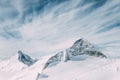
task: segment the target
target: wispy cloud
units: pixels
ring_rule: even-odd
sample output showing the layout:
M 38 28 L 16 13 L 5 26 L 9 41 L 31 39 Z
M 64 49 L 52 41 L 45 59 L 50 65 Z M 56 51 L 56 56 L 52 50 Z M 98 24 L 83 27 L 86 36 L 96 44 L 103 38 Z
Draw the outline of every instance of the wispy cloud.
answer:
M 105 50 L 108 47 L 120 47 L 118 44 L 120 44 L 120 39 L 119 35 L 120 29 L 120 22 L 119 24 L 120 16 L 120 10 L 119 12 L 120 7 L 118 4 L 120 1 L 118 0 L 109 1 L 107 0 L 75 0 L 77 1 L 67 0 L 33 0 L 28 1 L 20 0 L 12 0 L 7 4 L 5 4 L 7 0 L 5 1 L 1 0 L 0 3 L 1 4 L 0 8 L 3 12 L 0 12 L 0 24 L 1 22 L 0 29 L 0 44 L 1 42 L 0 49 L 0 59 L 4 56 L 9 57 L 8 55 L 12 55 L 16 53 L 19 49 L 23 50 L 28 53 L 29 53 L 34 56 L 37 55 L 43 55 L 48 54 L 62 50 L 72 45 L 74 41 L 82 37 L 88 40 L 93 43 L 102 46 Z

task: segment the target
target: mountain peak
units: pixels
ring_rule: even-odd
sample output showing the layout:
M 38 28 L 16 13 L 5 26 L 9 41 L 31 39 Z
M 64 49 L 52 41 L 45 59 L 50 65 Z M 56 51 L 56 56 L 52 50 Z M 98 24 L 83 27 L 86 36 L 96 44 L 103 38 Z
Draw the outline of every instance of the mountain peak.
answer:
M 86 40 L 82 39 L 84 38 L 81 38 L 77 40 L 77 42 L 76 40 L 74 44 L 80 43 Z
M 100 57 L 106 58 L 106 57 L 102 52 L 98 51 L 96 47 L 88 41 L 81 38 L 82 39 L 80 39 L 76 41 L 75 42 L 71 47 L 67 49 L 67 53 L 73 57 L 76 56 L 83 55 L 87 55 L 91 56 Z
M 24 53 L 20 50 L 19 49 L 18 54 L 22 54 Z
M 75 42 L 72 46 L 71 48 L 81 48 L 79 47 L 84 48 L 82 47 L 86 48 L 93 49 L 95 48 L 94 45 L 93 45 L 88 41 L 82 38 L 80 39 L 79 39 L 76 41 Z
M 25 54 L 21 51 L 19 49 L 18 54 L 18 60 L 24 64 L 28 65 L 29 66 L 35 63 L 37 60 L 32 59 L 31 57 L 26 54 Z
M 86 59 L 91 56 L 105 58 L 107 58 L 106 55 L 105 55 L 101 52 L 96 49 L 96 47 L 86 40 L 85 40 L 81 38 L 82 39 L 80 39 L 76 41 L 75 42 L 71 47 L 66 49 L 63 51 L 59 52 L 53 56 L 49 58 L 45 65 L 43 69 L 44 69 L 51 66 L 52 65 L 53 66 L 54 64 L 54 66 L 62 61 L 67 62 L 69 60 L 74 60 L 72 61 L 77 60 L 81 60 Z

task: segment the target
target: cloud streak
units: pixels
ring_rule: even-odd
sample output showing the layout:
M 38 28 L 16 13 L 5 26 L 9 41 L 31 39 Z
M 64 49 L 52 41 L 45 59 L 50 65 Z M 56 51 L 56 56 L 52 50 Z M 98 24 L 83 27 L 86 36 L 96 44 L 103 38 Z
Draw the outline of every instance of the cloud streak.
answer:
M 0 12 L 0 24 L 1 22 L 0 29 L 0 41 L 2 45 L 0 45 L 0 50 L 1 48 L 0 54 L 0 58 L 4 58 L 7 57 L 7 58 L 13 55 L 20 49 L 31 55 L 36 57 L 37 56 L 50 54 L 64 49 L 67 48 L 72 45 L 74 41 L 80 38 L 84 38 L 95 44 L 100 46 L 100 47 L 104 52 L 110 50 L 114 53 L 119 52 L 119 50 L 113 48 L 119 48 L 120 40 L 119 36 L 120 28 L 120 10 L 119 12 L 120 6 L 118 5 L 120 1 L 116 0 L 112 1 L 104 0 L 77 0 L 73 2 L 72 0 L 65 0 L 67 1 L 61 0 L 30 0 L 26 2 L 23 1 L 25 0 L 11 0 L 11 2 L 10 3 L 5 5 L 6 6 L 0 6 L 0 7 L 3 11 L 4 12 Z M 6 3 L 7 2 L 0 2 L 2 5 Z

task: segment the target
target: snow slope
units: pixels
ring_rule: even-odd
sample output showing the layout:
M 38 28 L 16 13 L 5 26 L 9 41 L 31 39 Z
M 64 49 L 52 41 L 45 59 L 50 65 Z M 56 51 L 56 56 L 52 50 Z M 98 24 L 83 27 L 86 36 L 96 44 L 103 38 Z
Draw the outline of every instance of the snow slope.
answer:
M 109 59 L 108 57 L 108 59 L 92 57 L 93 56 L 87 56 L 87 58 L 86 60 L 74 61 L 69 61 L 65 62 L 63 61 L 60 63 L 54 66 L 46 68 L 46 69 L 42 71 L 43 67 L 44 67 L 45 63 L 52 55 L 48 56 L 45 56 L 43 57 L 33 65 L 29 67 L 25 67 L 24 69 L 16 70 L 13 74 L 10 70 L 9 72 L 9 76 L 8 74 L 8 70 L 7 72 L 3 71 L 2 72 L 0 68 L 0 80 L 82 80 L 80 79 L 87 80 L 119 80 L 120 78 L 119 76 L 120 72 L 120 59 Z
M 22 63 L 21 64 L 18 60 L 18 54 L 14 56 L 13 57 L 6 61 L 1 61 L 0 64 L 0 80 L 9 80 L 10 77 L 14 75 L 18 72 L 22 70 L 27 67 L 27 66 Z
M 32 80 L 36 80 L 38 73 L 42 73 L 43 68 L 48 59 L 52 56 L 54 55 L 49 55 L 47 56 L 41 57 L 36 63 L 32 65 L 27 68 L 23 69 L 25 70 L 20 71 L 9 79 L 12 80 L 19 80 L 17 79 L 22 80 L 29 80 L 27 79 Z
M 82 39 L 79 39 L 69 48 L 56 54 L 49 55 L 45 56 L 43 56 L 35 62 L 34 61 L 34 60 L 27 55 L 23 53 L 22 54 L 22 58 L 20 53 L 14 56 L 9 60 L 5 61 L 0 61 L 0 80 L 82 80 L 80 79 L 89 80 L 118 80 L 120 79 L 119 75 L 120 71 L 120 59 L 118 58 L 107 58 L 102 52 L 98 51 L 96 47 L 87 41 Z M 31 63 L 31 61 L 35 63 L 30 65 L 26 64 L 27 63 Z M 92 52 L 85 52 L 89 50 Z M 70 49 L 69 50 L 69 51 L 66 50 Z M 97 53 L 100 52 L 99 54 Z
M 93 58 L 89 58 L 89 59 L 82 61 L 70 61 L 66 63 L 64 63 L 64 62 L 57 65 L 57 66 L 46 69 L 44 72 L 48 77 L 44 78 L 46 77 L 40 77 L 39 80 L 119 80 L 120 78 L 119 73 L 120 75 L 120 59 L 107 59 Z

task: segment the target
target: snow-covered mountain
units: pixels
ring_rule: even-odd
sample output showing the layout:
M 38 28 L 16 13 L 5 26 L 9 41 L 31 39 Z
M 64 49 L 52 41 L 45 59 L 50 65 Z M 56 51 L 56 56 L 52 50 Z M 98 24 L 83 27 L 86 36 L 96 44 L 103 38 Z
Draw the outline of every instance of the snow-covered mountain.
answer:
M 90 43 L 86 40 L 82 39 L 80 39 L 76 41 L 71 47 L 66 50 L 66 52 L 69 56 L 69 57 L 71 60 L 73 56 L 76 57 L 74 56 L 84 55 L 88 55 L 93 56 L 106 58 L 108 56 L 106 56 L 101 52 L 97 50 L 95 46 Z
M 0 76 L 1 74 L 5 76 L 0 77 L 1 79 L 8 80 L 43 80 L 43 79 L 48 80 L 74 80 L 78 79 L 79 80 L 80 76 L 79 78 L 78 75 L 86 72 L 89 71 L 93 73 L 94 73 L 94 69 L 98 69 L 97 70 L 100 68 L 103 72 L 103 69 L 99 67 L 107 68 L 106 67 L 106 66 L 108 67 L 109 65 L 113 67 L 114 67 L 113 65 L 115 64 L 115 72 L 117 67 L 117 71 L 119 71 L 119 67 L 120 65 L 115 63 L 112 62 L 115 60 L 111 60 L 106 57 L 102 52 L 98 51 L 96 47 L 86 40 L 82 39 L 79 39 L 69 48 L 59 52 L 55 54 L 44 56 L 39 59 L 40 60 L 35 60 L 31 58 L 26 54 L 25 55 L 22 51 L 18 51 L 18 54 L 12 57 L 10 60 L 6 61 L 1 61 L 0 64 L 2 64 L 2 66 L 0 66 Z M 6 74 L 9 77 L 5 77 Z M 77 73 L 76 74 L 72 75 L 73 73 Z M 116 60 L 119 61 L 120 61 L 120 60 Z M 68 76 L 71 75 L 73 76 Z M 9 71 L 9 75 L 8 73 Z M 19 67 L 16 67 L 17 66 Z M 2 74 L 3 73 L 5 74 Z M 98 77 L 98 74 L 97 75 Z
M 0 80 L 8 80 L 12 77 L 11 76 L 15 75 L 15 74 L 25 70 L 27 68 L 29 68 L 27 67 L 35 63 L 37 60 L 35 60 L 30 57 L 26 54 L 25 54 L 21 51 L 17 51 L 19 52 L 8 60 L 4 61 L 0 61 Z
M 59 52 L 50 58 L 46 63 L 44 67 L 44 69 L 48 66 L 52 64 L 57 64 L 62 61 L 66 62 L 66 61 L 70 60 L 74 60 L 72 61 L 77 60 L 81 60 L 89 57 L 90 56 L 99 57 L 106 58 L 108 57 L 101 52 L 97 50 L 95 46 L 90 43 L 86 40 L 82 39 L 80 39 L 76 41 L 70 48 L 66 49 L 63 51 Z
M 120 34 L 120 0 L 25 0 L 0 0 L 0 58 L 0 80 L 120 80 L 119 73 L 120 75 L 120 37 L 119 32 Z M 31 54 L 24 54 L 24 51 Z M 82 37 L 84 39 L 78 39 Z M 38 59 L 33 59 L 32 57 L 36 58 Z M 17 50 L 24 50 L 20 51 Z
M 95 46 L 88 41 L 83 39 L 79 39 L 70 47 L 64 50 L 54 54 L 40 57 L 41 58 L 37 60 L 33 59 L 29 56 L 21 51 L 18 51 L 18 53 L 10 59 L 6 61 L 0 61 L 0 80 L 82 80 L 80 79 L 89 80 L 119 80 L 120 78 L 118 74 L 120 73 L 120 59 L 113 59 L 107 58 L 107 56 L 96 48 L 96 46 Z

